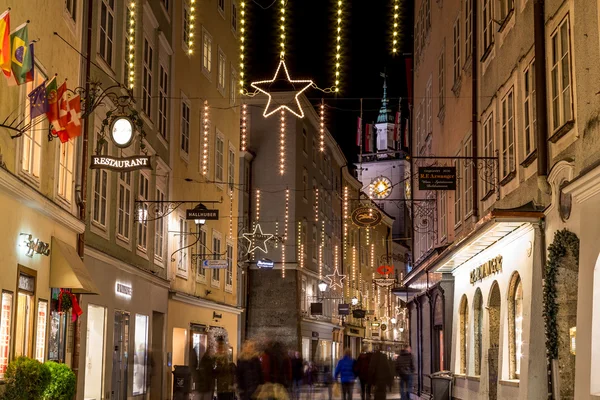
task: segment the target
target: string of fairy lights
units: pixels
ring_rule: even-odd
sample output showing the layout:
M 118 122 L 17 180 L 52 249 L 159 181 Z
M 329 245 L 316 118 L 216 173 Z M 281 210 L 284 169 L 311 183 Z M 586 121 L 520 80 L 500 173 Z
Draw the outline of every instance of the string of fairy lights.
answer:
M 245 82 L 245 59 L 246 49 L 245 45 L 246 37 L 246 0 L 241 0 L 240 5 L 240 30 L 239 34 L 240 46 L 240 62 L 239 67 L 240 71 L 239 73 L 240 77 L 239 82 L 240 90 L 239 88 L 240 94 L 244 94 Z
M 290 191 L 286 187 L 285 198 L 285 209 L 284 226 L 284 230 L 282 250 L 282 278 L 285 278 L 286 264 L 286 252 L 285 247 L 286 249 L 285 243 L 287 242 L 288 234 L 289 212 Z
M 325 150 L 325 110 L 324 101 L 323 98 L 320 107 L 320 125 L 319 129 L 320 133 L 320 138 L 319 149 L 322 154 Z
M 203 148 L 202 171 L 202 175 L 206 177 L 208 173 L 208 167 L 209 159 L 208 155 L 209 147 L 209 137 L 210 133 L 209 126 L 209 111 L 208 102 L 206 101 L 204 102 L 203 125 Z
M 335 47 L 336 51 L 335 56 L 335 80 L 334 91 L 339 93 L 340 78 L 341 56 L 341 48 L 342 50 L 341 42 L 342 38 L 341 34 L 342 30 L 342 24 L 343 0 L 337 0 L 337 16 L 336 20 L 337 24 L 336 31 L 336 40 Z
M 191 55 L 193 54 L 194 46 L 193 48 L 195 37 L 195 16 L 196 6 L 195 4 L 196 0 L 190 0 L 189 15 L 189 25 L 188 44 L 187 42 L 188 50 L 188 54 Z
M 279 168 L 280 175 L 283 175 L 285 171 L 285 144 L 286 140 L 285 136 L 286 130 L 286 117 L 285 112 L 282 108 L 280 115 L 280 155 L 279 159 L 280 163 Z
M 127 54 L 128 77 L 128 86 L 130 90 L 134 88 L 135 80 L 135 28 L 136 6 L 136 1 L 132 0 L 129 4 L 128 11 L 129 12 L 128 19 L 129 30 L 126 32 L 128 45 L 127 48 L 128 56 Z
M 240 130 L 241 134 L 240 147 L 241 151 L 245 152 L 248 144 L 247 127 L 247 105 L 245 102 L 243 105 L 242 103 L 241 122 Z
M 286 18 L 285 13 L 285 8 L 287 0 L 280 0 L 280 57 L 283 59 L 285 56 L 285 42 L 286 38 L 285 25 Z
M 400 5 L 399 4 L 399 0 L 394 0 L 393 19 L 392 42 L 392 53 L 395 54 L 398 52 L 399 32 L 399 14 L 400 10 L 399 9 Z

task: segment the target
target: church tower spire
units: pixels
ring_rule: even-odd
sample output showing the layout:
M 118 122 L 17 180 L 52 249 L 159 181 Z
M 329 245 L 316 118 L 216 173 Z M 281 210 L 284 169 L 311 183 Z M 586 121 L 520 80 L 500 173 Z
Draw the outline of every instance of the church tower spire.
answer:
M 379 114 L 377 120 L 377 124 L 384 123 L 394 123 L 395 119 L 391 109 L 389 107 L 389 102 L 387 98 L 387 75 L 384 68 L 384 72 L 379 75 L 384 78 L 383 83 L 383 92 L 382 103 Z

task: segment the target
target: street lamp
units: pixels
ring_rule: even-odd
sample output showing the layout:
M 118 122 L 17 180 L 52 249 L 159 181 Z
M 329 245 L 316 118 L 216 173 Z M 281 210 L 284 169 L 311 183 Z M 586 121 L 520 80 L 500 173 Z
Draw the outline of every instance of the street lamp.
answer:
M 199 210 L 204 211 L 208 208 L 201 203 L 198 204 L 198 205 L 194 207 L 194 210 Z M 206 219 L 195 219 L 194 221 L 197 226 L 202 225 L 203 225 L 206 223 Z
M 351 304 L 354 306 L 358 305 L 359 301 L 357 297 L 356 296 L 351 299 Z
M 318 284 L 319 291 L 321 292 L 325 292 L 327 289 L 328 284 L 322 281 Z
M 394 324 L 396 324 L 397 323 L 397 319 L 394 317 L 391 318 L 391 323 Z

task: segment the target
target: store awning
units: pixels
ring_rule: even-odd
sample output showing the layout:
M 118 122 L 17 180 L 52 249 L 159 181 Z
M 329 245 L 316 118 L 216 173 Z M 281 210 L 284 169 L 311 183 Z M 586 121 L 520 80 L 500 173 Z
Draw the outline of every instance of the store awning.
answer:
M 59 288 L 71 289 L 73 293 L 90 294 L 100 294 L 92 280 L 87 269 L 75 249 L 68 244 L 52 236 L 51 249 L 50 287 Z

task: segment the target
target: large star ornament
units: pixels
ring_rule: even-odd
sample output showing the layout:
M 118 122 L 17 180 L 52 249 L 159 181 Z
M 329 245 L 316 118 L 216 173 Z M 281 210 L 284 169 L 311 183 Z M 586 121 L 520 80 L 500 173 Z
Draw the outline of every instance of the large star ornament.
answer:
M 258 223 L 254 229 L 253 233 L 243 233 L 244 238 L 249 241 L 249 245 L 248 250 L 246 254 L 249 254 L 258 249 L 264 252 L 265 254 L 268 253 L 267 242 L 273 238 L 274 234 L 264 234 L 260 225 Z
M 329 284 L 332 290 L 338 287 L 341 289 L 343 288 L 343 281 L 346 277 L 346 275 L 344 275 L 340 274 L 337 268 L 335 268 L 334 273 L 330 275 L 326 275 L 326 279 L 329 280 Z
M 291 80 L 285 61 L 282 59 L 279 64 L 274 76 L 272 80 L 267 80 L 250 83 L 252 87 L 268 96 L 268 101 L 263 114 L 264 117 L 268 117 L 280 110 L 286 110 L 300 118 L 305 117 L 298 97 L 306 90 L 313 85 L 313 80 Z M 285 92 L 278 93 L 269 91 L 272 84 L 277 81 L 285 79 L 293 88 L 292 93 L 295 93 L 292 98 Z M 295 84 L 299 84 L 300 89 L 297 89 Z M 285 77 L 282 77 L 283 73 L 285 73 Z M 275 97 L 274 93 L 278 94 Z

